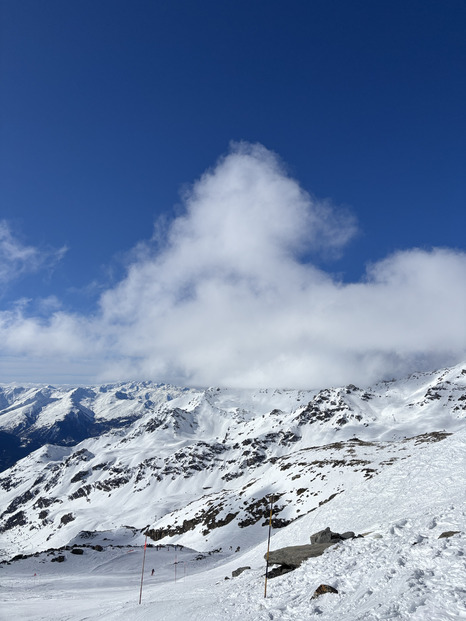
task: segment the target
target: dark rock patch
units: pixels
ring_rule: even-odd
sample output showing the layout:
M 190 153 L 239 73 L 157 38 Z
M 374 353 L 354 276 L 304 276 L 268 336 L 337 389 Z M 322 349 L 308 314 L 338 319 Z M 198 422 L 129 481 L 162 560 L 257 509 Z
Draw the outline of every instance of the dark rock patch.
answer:
M 311 599 L 315 599 L 320 596 L 327 593 L 333 593 L 338 594 L 338 590 L 333 587 L 329 585 L 321 584 L 315 591 Z
M 270 579 L 283 575 L 292 571 L 296 568 L 283 565 L 277 565 L 277 566 L 270 570 L 269 570 L 267 575 L 269 579 Z
M 314 534 L 310 538 L 311 544 L 335 543 L 342 540 L 354 538 L 355 537 L 355 533 L 351 531 L 348 531 L 342 534 L 332 532 L 328 526 L 327 528 Z
M 89 476 L 90 471 L 88 470 L 84 470 L 79 472 L 73 476 L 70 482 L 71 483 L 77 482 L 82 480 L 88 476 Z
M 5 521 L 3 525 L 0 526 L 0 533 L 6 532 L 6 531 L 18 526 L 23 526 L 27 523 L 27 519 L 26 515 L 24 511 L 19 511 L 11 516 Z
M 60 521 L 61 524 L 64 525 L 76 519 L 72 513 L 68 513 L 68 514 L 63 515 Z
M 448 538 L 456 534 L 458 534 L 462 531 L 446 531 L 442 533 L 441 533 L 438 538 Z
M 247 570 L 249 570 L 252 568 L 249 566 L 243 566 L 245 567 L 240 567 L 233 571 L 232 572 L 232 577 L 236 577 L 240 575 L 242 573 Z
M 325 543 L 290 546 L 269 552 L 269 563 L 283 565 L 294 569 L 300 566 L 307 559 L 320 556 L 329 547 L 336 544 L 337 541 Z

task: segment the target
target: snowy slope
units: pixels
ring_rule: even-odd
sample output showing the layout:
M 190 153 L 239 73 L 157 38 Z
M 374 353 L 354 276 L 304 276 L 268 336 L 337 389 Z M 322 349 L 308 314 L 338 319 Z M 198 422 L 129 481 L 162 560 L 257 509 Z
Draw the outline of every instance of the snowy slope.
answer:
M 126 423 L 108 427 L 105 433 L 66 447 L 46 444 L 0 474 L 0 547 L 5 560 L 19 553 L 37 555 L 0 566 L 0 574 L 12 590 L 5 600 L 19 619 L 150 618 L 154 601 L 161 619 L 197 618 L 308 619 L 320 612 L 321 619 L 445 619 L 466 617 L 465 590 L 466 365 L 361 389 L 353 386 L 317 391 L 194 389 L 186 390 L 146 383 L 81 389 L 3 388 L 5 421 L 3 429 L 18 430 L 10 421 L 25 417 L 29 399 L 37 404 L 41 392 L 45 404 L 27 428 L 50 428 L 75 406 L 77 416 Z M 367 536 L 341 544 L 289 574 L 269 581 L 269 598 L 263 599 L 264 546 L 267 533 L 267 502 L 271 493 L 275 495 L 272 548 L 308 543 L 310 534 L 328 526 L 339 532 L 354 530 Z M 163 548 L 149 548 L 149 563 L 157 570 L 141 606 L 133 607 L 145 531 Z M 61 596 L 83 608 L 55 616 L 36 616 L 37 604 L 56 592 L 60 575 Z M 340 593 L 310 601 L 311 594 L 321 581 L 333 585 Z M 48 549 L 78 544 L 87 546 L 80 558 L 68 551 L 46 553 Z M 234 568 L 247 565 L 252 569 L 234 580 L 224 581 Z M 187 573 L 182 582 L 171 583 L 175 567 Z M 84 600 L 78 592 L 95 588 L 96 597 Z M 64 554 L 66 563 L 52 563 L 49 556 Z M 447 539 L 437 539 L 442 531 L 460 531 Z M 35 590 L 23 597 L 35 572 Z M 101 552 L 91 548 L 97 543 L 104 546 Z
M 86 438 L 98 436 L 113 429 L 125 428 L 148 412 L 157 409 L 161 404 L 181 395 L 190 393 L 189 389 L 180 389 L 167 385 L 159 385 L 148 382 L 134 382 L 128 383 L 86 388 L 78 387 L 29 386 L 25 387 L 10 385 L 0 386 L 0 471 L 14 464 L 16 460 L 28 454 L 48 442 L 64 446 L 72 446 Z M 17 449 L 13 454 L 9 448 L 17 443 Z
M 90 620 L 117 621 L 125 619 L 174 621 L 185 619 L 219 621 L 225 619 L 304 621 L 310 619 L 357 621 L 376 621 L 384 619 L 441 620 L 466 618 L 466 548 L 465 541 L 466 523 L 464 479 L 459 475 L 465 471 L 466 433 L 462 430 L 437 443 L 429 444 L 422 454 L 410 457 L 368 481 L 355 485 L 350 493 L 322 506 L 314 513 L 277 532 L 272 539 L 272 548 L 309 541 L 309 534 L 329 524 L 336 530 L 354 529 L 365 534 L 364 538 L 349 541 L 327 550 L 323 556 L 308 561 L 295 571 L 269 581 L 264 600 L 264 542 L 243 553 L 197 555 L 191 549 L 148 548 L 142 603 L 138 604 L 143 553 L 142 547 L 128 546 L 118 548 L 112 545 L 100 552 L 85 547 L 83 556 L 73 556 L 69 550 L 62 552 L 67 561 L 61 564 L 50 562 L 59 552 L 40 555 L 1 566 L 5 617 L 25 620 Z M 312 594 L 321 582 L 331 585 L 339 591 L 312 601 Z M 252 568 L 237 578 L 225 581 L 233 569 L 247 565 Z M 129 545 L 128 533 L 115 533 L 115 542 Z M 444 531 L 460 531 L 448 538 L 438 538 Z

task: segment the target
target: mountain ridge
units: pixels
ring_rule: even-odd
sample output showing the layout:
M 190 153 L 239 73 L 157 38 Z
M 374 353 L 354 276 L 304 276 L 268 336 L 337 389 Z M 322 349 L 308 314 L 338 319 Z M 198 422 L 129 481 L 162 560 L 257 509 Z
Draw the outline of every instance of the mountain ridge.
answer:
M 93 532 L 116 529 L 128 524 L 162 542 L 179 543 L 202 551 L 227 545 L 244 548 L 263 536 L 268 497 L 275 495 L 274 528 L 283 528 L 346 493 L 355 485 L 373 478 L 410 456 L 420 454 L 433 442 L 441 442 L 464 427 L 466 416 L 466 364 L 421 374 L 364 388 L 353 386 L 316 390 L 230 390 L 225 388 L 193 389 L 143 382 L 108 384 L 98 387 L 0 387 L 0 402 L 8 405 L 0 411 L 0 431 L 30 447 L 42 444 L 0 474 L 0 545 L 3 555 L 64 545 L 84 531 Z M 95 434 L 78 439 L 83 428 Z M 60 444 L 43 443 L 58 438 Z

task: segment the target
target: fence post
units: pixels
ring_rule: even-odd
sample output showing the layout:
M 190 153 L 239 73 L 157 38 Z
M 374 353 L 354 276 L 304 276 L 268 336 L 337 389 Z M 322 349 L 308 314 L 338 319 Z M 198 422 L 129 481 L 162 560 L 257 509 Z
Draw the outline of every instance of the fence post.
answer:
M 147 543 L 147 536 L 146 534 L 145 539 L 144 550 L 142 567 L 141 578 L 140 593 L 139 600 L 139 604 L 141 604 L 142 594 L 143 583 L 144 571 L 146 553 Z
M 272 495 L 270 499 L 270 510 L 269 523 L 268 542 L 266 558 L 266 570 L 265 579 L 264 598 L 266 598 L 267 594 L 267 588 L 268 572 L 269 560 L 270 542 L 272 525 L 272 521 L 273 501 L 274 500 L 273 495 Z

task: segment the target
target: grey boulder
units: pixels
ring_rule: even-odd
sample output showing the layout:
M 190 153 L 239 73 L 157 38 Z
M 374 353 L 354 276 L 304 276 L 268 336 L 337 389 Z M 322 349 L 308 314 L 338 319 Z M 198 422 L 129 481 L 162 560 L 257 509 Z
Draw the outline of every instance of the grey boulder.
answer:
M 310 538 L 311 544 L 332 543 L 332 544 L 342 540 L 354 538 L 355 537 L 355 533 L 351 531 L 348 531 L 342 534 L 332 532 L 328 526 L 327 528 L 314 534 Z
M 245 567 L 240 567 L 233 571 L 232 572 L 232 577 L 237 577 L 242 573 L 247 570 L 249 570 L 252 568 L 249 566 L 243 566 Z
M 268 561 L 271 564 L 276 564 L 295 569 L 301 565 L 305 560 L 322 555 L 325 550 L 341 541 L 356 537 L 353 531 L 349 531 L 342 534 L 332 532 L 329 527 L 310 536 L 311 544 L 286 547 L 269 552 Z M 266 560 L 268 555 L 265 555 Z
M 269 563 L 274 564 L 285 565 L 289 567 L 296 568 L 300 566 L 302 562 L 309 558 L 318 557 L 329 547 L 337 543 L 335 540 L 334 542 L 310 544 L 305 545 L 291 546 L 275 550 L 269 552 Z

